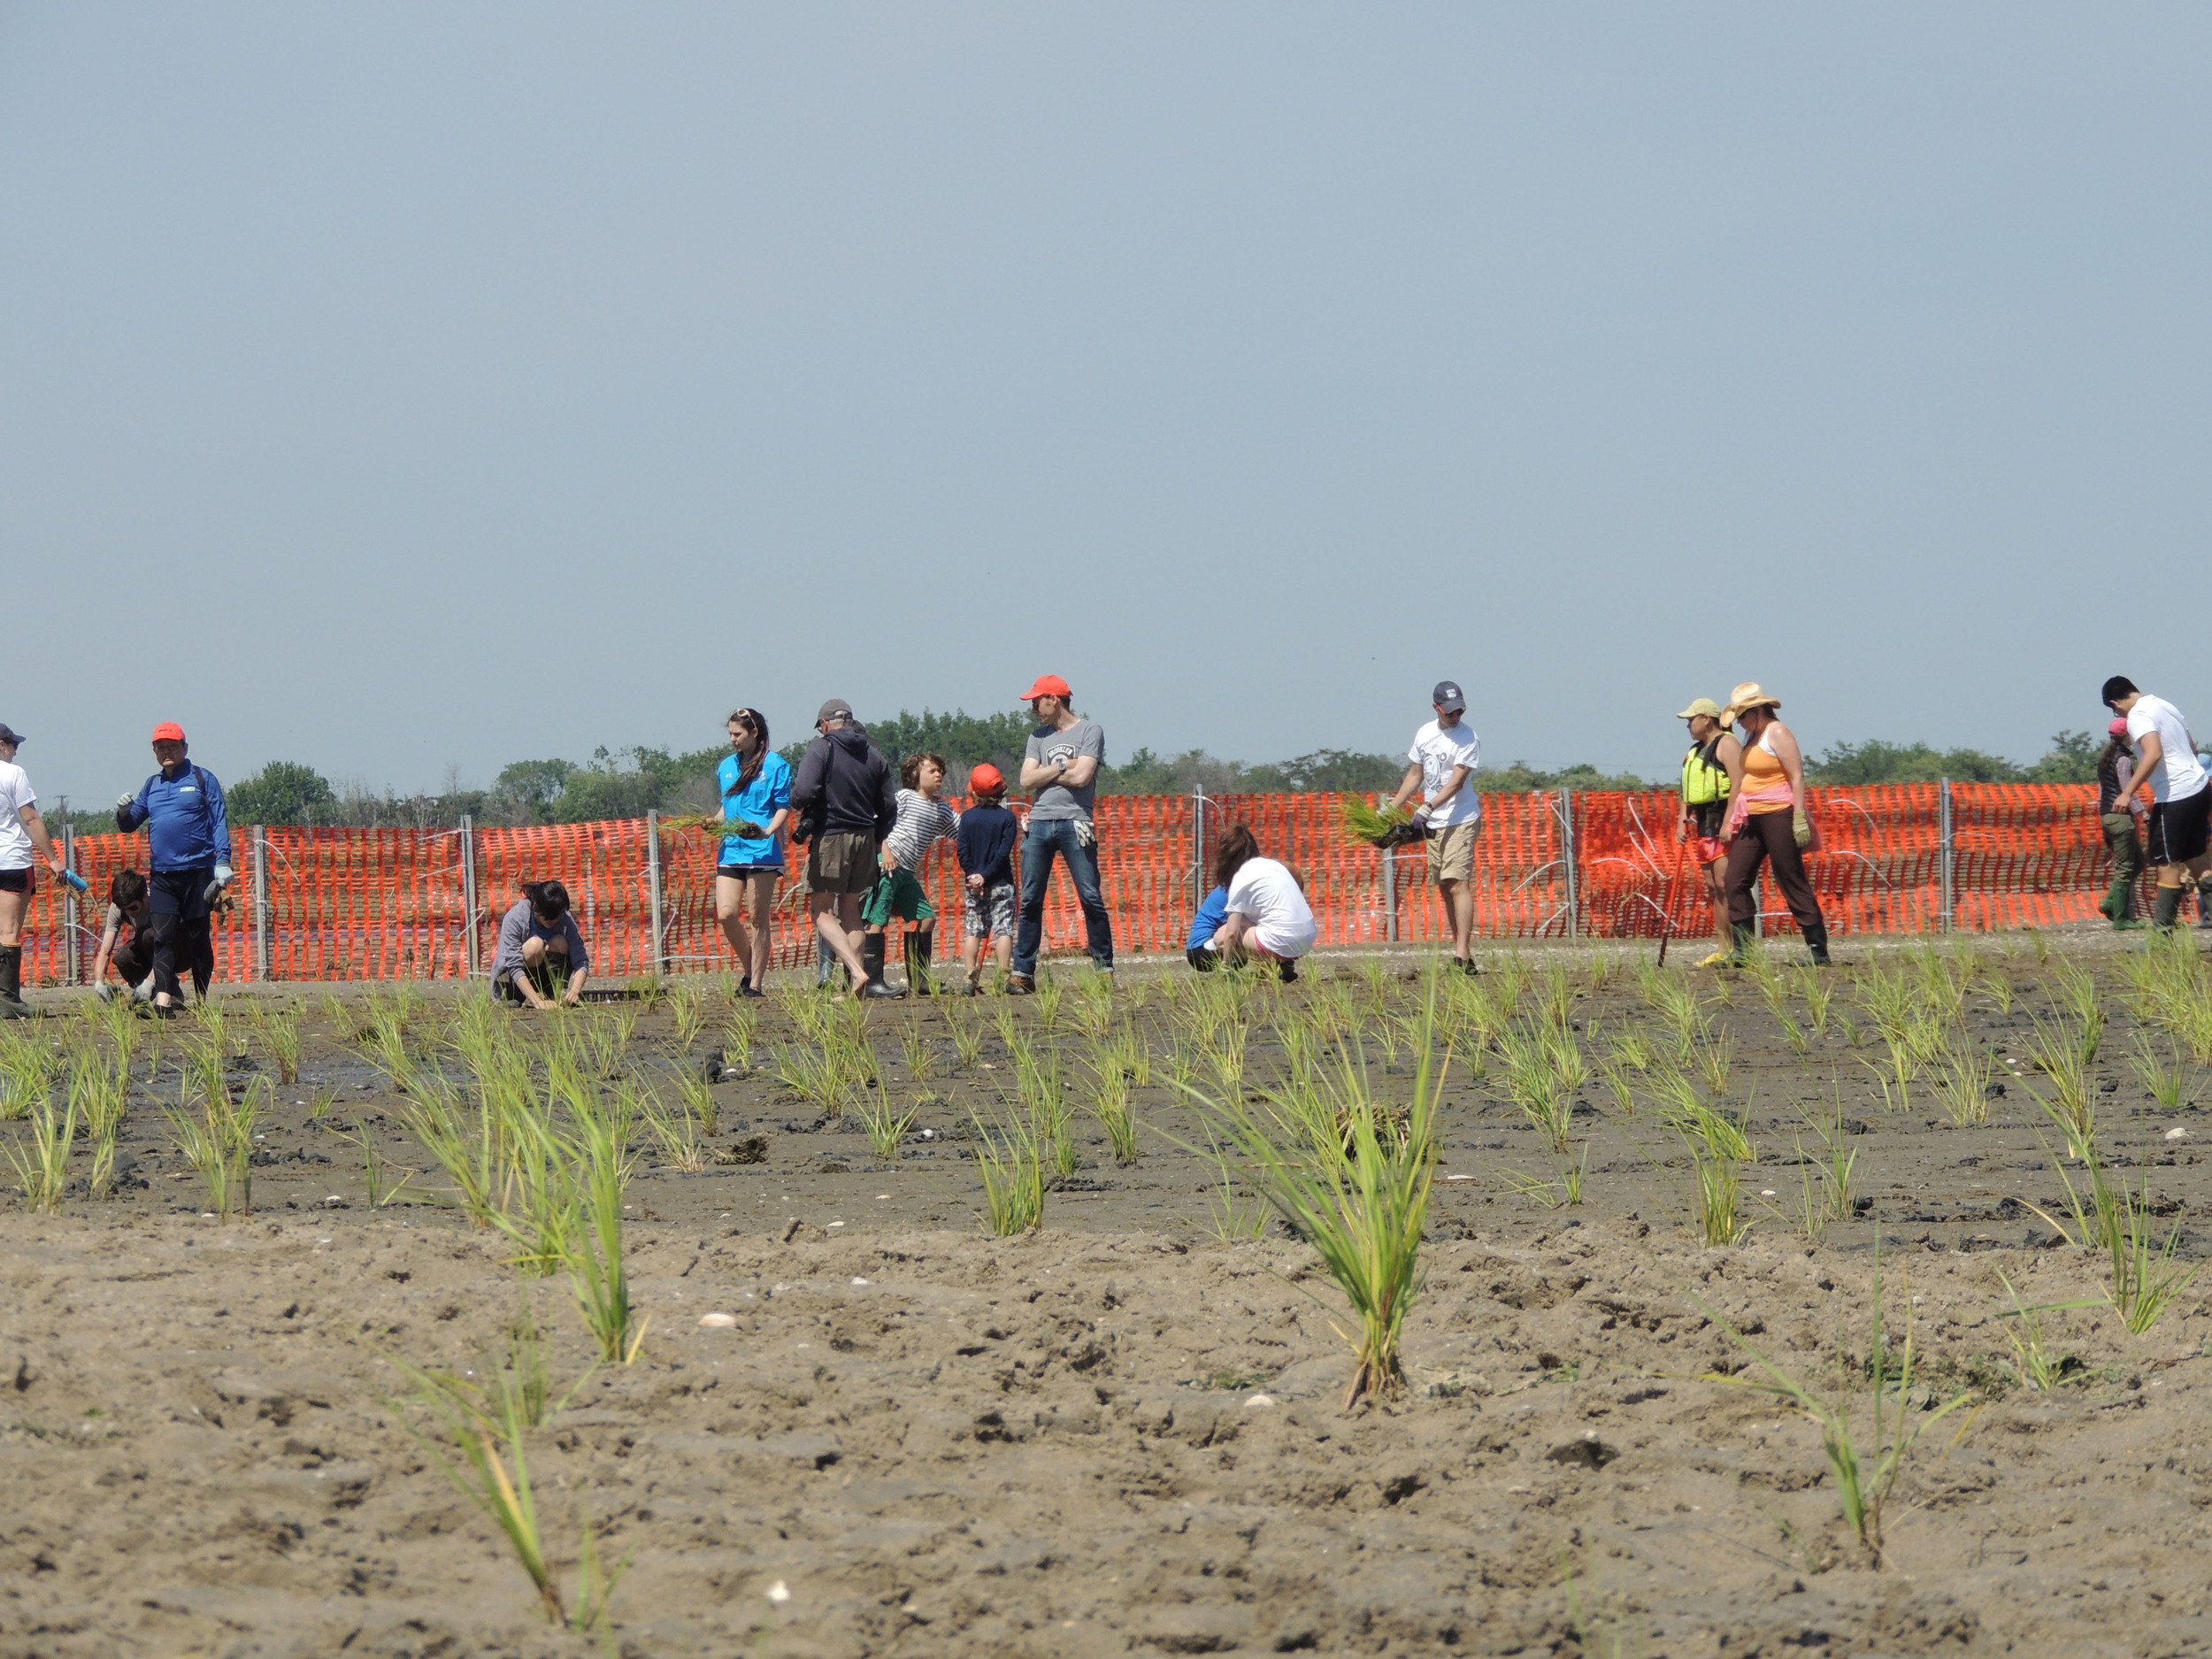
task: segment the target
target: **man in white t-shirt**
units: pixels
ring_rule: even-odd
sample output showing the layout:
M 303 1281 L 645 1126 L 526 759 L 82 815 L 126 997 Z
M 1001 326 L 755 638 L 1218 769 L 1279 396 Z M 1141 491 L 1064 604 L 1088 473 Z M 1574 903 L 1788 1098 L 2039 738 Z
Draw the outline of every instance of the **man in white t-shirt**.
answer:
M 2173 929 L 2186 887 L 2204 879 L 2212 863 L 2212 780 L 2199 761 L 2182 713 L 2168 701 L 2142 692 L 2125 676 L 2115 676 L 2104 683 L 2102 701 L 2127 721 L 2127 734 L 2138 751 L 2130 795 L 2148 783 L 2154 801 L 2147 823 L 2147 856 L 2158 872 L 2153 925 L 2163 933 Z
M 32 1011 L 20 999 L 22 923 L 34 887 L 32 866 L 34 852 L 43 857 L 55 877 L 62 878 L 65 866 L 36 808 L 36 796 L 26 772 L 14 761 L 23 738 L 4 723 L 0 723 L 0 1019 L 27 1018 Z
M 1428 860 L 1452 937 L 1455 959 L 1465 972 L 1477 972 L 1471 955 L 1474 915 L 1473 874 L 1474 848 L 1482 823 L 1480 800 L 1471 783 L 1479 764 L 1479 738 L 1464 721 L 1465 702 L 1460 686 L 1449 680 L 1439 683 L 1432 693 L 1435 718 L 1418 728 L 1409 752 L 1409 767 L 1391 806 L 1402 809 L 1418 792 L 1423 802 L 1412 816 L 1425 835 Z

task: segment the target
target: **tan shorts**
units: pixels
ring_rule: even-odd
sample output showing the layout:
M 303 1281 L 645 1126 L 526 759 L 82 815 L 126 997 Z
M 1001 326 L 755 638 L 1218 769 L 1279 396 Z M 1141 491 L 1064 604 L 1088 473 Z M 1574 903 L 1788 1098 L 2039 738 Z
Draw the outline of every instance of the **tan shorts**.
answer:
M 1480 818 L 1439 830 L 1432 828 L 1426 840 L 1427 862 L 1432 878 L 1439 881 L 1471 881 L 1473 874 L 1475 845 L 1485 821 Z
M 818 835 L 810 845 L 807 865 L 808 887 L 812 893 L 842 895 L 869 893 L 879 874 L 876 837 L 868 833 L 826 833 Z

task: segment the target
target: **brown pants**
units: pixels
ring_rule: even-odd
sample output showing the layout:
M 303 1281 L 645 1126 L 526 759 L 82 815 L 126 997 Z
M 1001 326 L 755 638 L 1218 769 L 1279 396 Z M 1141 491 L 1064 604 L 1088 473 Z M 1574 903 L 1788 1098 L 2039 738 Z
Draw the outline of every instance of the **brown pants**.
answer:
M 1809 947 L 1824 949 L 1828 941 L 1825 925 L 1794 839 L 1792 811 L 1751 813 L 1731 845 L 1726 861 L 1725 885 L 1730 920 L 1740 933 L 1752 926 L 1757 917 L 1756 884 L 1761 864 L 1771 859 L 1774 878 Z

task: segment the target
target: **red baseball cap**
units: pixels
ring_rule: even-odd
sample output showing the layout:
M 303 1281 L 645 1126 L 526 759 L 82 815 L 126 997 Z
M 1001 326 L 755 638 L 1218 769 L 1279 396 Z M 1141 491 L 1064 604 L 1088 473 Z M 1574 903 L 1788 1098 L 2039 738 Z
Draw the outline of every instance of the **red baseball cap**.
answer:
M 987 762 L 976 765 L 972 771 L 969 781 L 971 794 L 995 794 L 1002 792 L 1005 787 L 1002 775 L 995 764 Z
M 1064 680 L 1056 675 L 1048 674 L 1040 677 L 1029 689 L 1022 695 L 1020 701 L 1032 702 L 1044 695 L 1056 696 L 1064 701 L 1071 697 L 1071 689 Z
M 165 741 L 182 742 L 186 741 L 185 733 L 180 726 L 173 722 L 164 722 L 154 727 L 151 741 L 157 742 Z

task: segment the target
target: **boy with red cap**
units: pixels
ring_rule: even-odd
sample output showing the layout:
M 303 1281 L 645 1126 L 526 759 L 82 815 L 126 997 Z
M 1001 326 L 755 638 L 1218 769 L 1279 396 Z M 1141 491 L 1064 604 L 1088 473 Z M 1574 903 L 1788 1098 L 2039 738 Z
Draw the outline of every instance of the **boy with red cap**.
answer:
M 1065 861 L 1085 916 L 1089 951 L 1099 971 L 1110 974 L 1114 971 L 1111 920 L 1102 900 L 1093 810 L 1096 777 L 1104 752 L 1103 727 L 1071 710 L 1071 687 L 1057 675 L 1044 675 L 1025 695 L 1039 724 L 1028 740 L 1020 773 L 1020 787 L 1034 793 L 1022 849 L 1023 865 L 1018 941 L 1006 987 L 1014 995 L 1033 993 L 1035 962 L 1042 944 L 1042 908 L 1055 855 Z
M 134 794 L 119 797 L 115 814 L 119 831 L 128 834 L 144 824 L 150 827 L 148 933 L 157 1012 L 173 1018 L 181 994 L 177 972 L 180 956 L 190 970 L 197 995 L 204 1000 L 214 967 L 211 921 L 215 903 L 234 877 L 223 790 L 213 775 L 189 760 L 184 733 L 179 725 L 165 722 L 154 728 L 151 745 L 160 769 Z
M 975 995 L 979 992 L 985 941 L 994 939 L 1002 980 L 1007 977 L 1019 912 L 1010 860 L 1018 831 L 1018 818 L 1004 806 L 1005 781 L 996 766 L 986 762 L 972 769 L 969 785 L 972 803 L 960 817 L 955 844 L 964 879 L 964 935 L 961 959 L 966 971 L 965 995 Z

